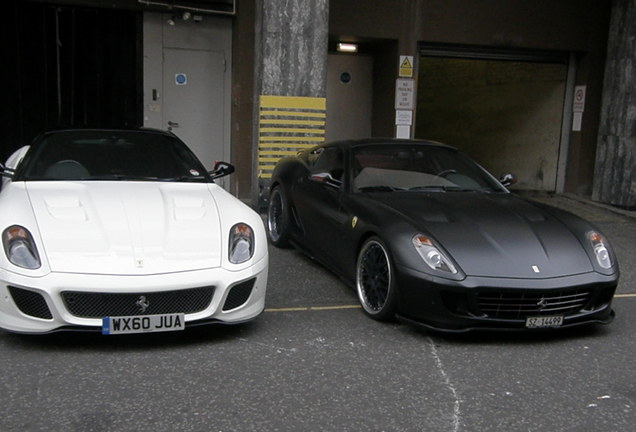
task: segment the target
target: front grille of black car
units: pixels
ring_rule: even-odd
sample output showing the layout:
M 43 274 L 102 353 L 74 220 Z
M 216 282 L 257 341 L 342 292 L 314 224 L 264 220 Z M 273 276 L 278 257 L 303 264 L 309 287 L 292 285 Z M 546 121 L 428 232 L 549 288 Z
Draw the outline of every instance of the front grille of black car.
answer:
M 554 291 L 523 291 L 519 292 L 513 291 L 504 292 L 488 291 L 481 292 L 477 294 L 478 305 L 481 312 L 491 318 L 506 319 L 522 319 L 530 316 L 553 315 L 565 315 L 577 313 L 586 307 L 590 302 L 593 291 L 589 289 L 578 289 L 574 290 Z
M 244 304 L 248 299 L 251 293 L 256 279 L 254 278 L 241 283 L 236 285 L 230 289 L 223 307 L 223 311 L 231 310 L 240 306 Z
M 195 313 L 203 310 L 209 306 L 215 290 L 214 286 L 160 292 L 138 293 L 103 293 L 68 291 L 62 291 L 61 296 L 68 311 L 75 316 L 85 318 L 100 318 L 110 316 L 123 316 L 146 315 L 177 313 Z
M 11 286 L 8 286 L 9 291 L 15 303 L 21 312 L 30 316 L 43 319 L 52 319 L 52 314 L 43 296 L 36 292 Z

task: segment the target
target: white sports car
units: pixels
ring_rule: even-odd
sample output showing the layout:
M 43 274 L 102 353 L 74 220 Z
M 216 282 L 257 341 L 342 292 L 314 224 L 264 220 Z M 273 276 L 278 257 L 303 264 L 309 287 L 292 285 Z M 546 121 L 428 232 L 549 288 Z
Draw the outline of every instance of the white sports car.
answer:
M 257 213 L 214 183 L 214 179 L 234 172 L 232 165 L 221 162 L 209 173 L 185 144 L 172 134 L 155 130 L 63 130 L 43 134 L 30 145 L 17 150 L 0 169 L 3 177 L 0 195 L 0 228 L 4 253 L 0 253 L 0 327 L 12 332 L 43 333 L 61 330 L 95 330 L 107 334 L 181 330 L 190 325 L 213 323 L 238 323 L 253 319 L 263 311 L 268 271 L 267 241 L 262 220 Z

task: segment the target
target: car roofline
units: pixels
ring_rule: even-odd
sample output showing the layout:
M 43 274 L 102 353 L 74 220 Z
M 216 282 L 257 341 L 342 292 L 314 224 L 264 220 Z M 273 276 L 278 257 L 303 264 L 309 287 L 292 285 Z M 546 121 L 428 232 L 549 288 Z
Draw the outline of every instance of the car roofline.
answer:
M 321 147 L 340 146 L 340 147 L 353 148 L 379 145 L 421 145 L 444 148 L 455 150 L 458 148 L 433 140 L 419 139 L 378 138 L 363 138 L 361 139 L 339 140 L 317 145 L 311 148 Z

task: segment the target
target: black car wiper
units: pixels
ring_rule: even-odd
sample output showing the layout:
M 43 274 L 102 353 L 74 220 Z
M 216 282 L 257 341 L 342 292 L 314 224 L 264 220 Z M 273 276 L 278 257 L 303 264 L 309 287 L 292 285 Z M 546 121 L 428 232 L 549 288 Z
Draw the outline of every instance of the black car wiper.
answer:
M 428 185 L 424 186 L 419 186 L 411 187 L 407 190 L 412 191 L 437 191 L 444 192 L 448 190 L 448 186 L 438 185 Z
M 425 186 L 420 186 L 412 187 L 407 190 L 412 191 L 430 191 L 451 192 L 477 192 L 476 189 L 467 188 L 463 188 L 459 186 L 455 186 L 433 185 L 429 185 Z
M 405 189 L 382 185 L 380 186 L 368 186 L 357 188 L 361 192 L 367 192 L 386 191 L 390 191 L 390 192 L 403 190 Z

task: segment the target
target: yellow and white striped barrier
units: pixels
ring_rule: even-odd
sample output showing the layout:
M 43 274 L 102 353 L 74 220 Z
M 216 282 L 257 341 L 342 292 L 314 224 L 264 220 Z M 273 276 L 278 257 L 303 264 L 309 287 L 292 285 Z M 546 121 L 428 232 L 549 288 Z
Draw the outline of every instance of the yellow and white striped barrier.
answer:
M 312 147 L 325 141 L 326 98 L 279 96 L 269 96 L 261 95 L 259 106 L 258 155 L 258 168 L 259 178 L 269 179 L 277 161 L 283 157 L 296 154 L 300 150 Z

